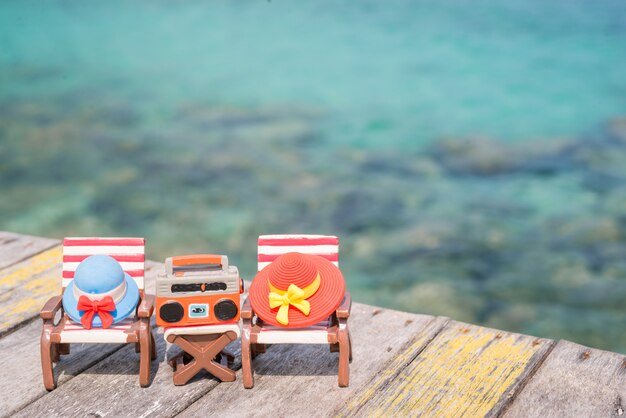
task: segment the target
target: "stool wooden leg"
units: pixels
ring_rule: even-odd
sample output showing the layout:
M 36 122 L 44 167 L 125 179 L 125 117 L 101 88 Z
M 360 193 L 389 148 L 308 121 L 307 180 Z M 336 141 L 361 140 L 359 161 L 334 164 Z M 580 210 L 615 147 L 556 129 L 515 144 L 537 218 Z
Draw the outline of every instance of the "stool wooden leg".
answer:
M 213 362 L 204 365 L 204 368 L 211 374 L 223 382 L 228 382 L 235 381 L 236 376 L 234 371 L 215 362 Z
M 177 362 L 179 357 L 183 357 L 185 353 L 181 351 L 179 353 L 172 357 L 167 361 L 168 363 L 172 368 L 175 372 L 177 366 Z
M 187 364 L 184 365 L 183 356 L 179 356 L 176 361 L 176 371 L 174 372 L 173 381 L 174 385 L 184 385 L 200 371 L 201 371 L 202 367 L 197 364 L 196 360 L 193 360 Z
M 195 335 L 176 335 L 168 337 L 168 341 L 175 344 L 184 351 L 175 357 L 175 369 L 173 380 L 175 385 L 182 385 L 187 383 L 191 378 L 204 369 L 217 378 L 225 382 L 236 380 L 235 372 L 227 367 L 227 363 L 229 356 L 233 361 L 235 357 L 224 349 L 229 343 L 237 338 L 237 333 L 231 331 L 221 334 Z M 224 365 L 220 364 L 216 360 L 226 363 Z M 187 358 L 191 359 L 186 363 L 185 362 Z
M 214 359 L 222 353 L 224 353 L 226 358 L 228 354 L 223 350 L 230 342 L 236 340 L 237 336 L 235 332 L 229 331 L 218 337 L 203 353 L 201 362 L 203 367 L 210 373 L 219 379 L 224 382 L 233 381 L 235 380 L 235 372 L 226 367 L 225 367 L 214 361 Z

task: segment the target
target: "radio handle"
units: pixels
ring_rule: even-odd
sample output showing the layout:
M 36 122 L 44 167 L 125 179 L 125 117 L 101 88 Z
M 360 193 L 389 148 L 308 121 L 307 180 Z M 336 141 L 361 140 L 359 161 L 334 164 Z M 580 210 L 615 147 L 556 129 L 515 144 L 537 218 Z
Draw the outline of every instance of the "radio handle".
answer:
M 221 266 L 222 270 L 227 270 L 229 266 L 228 263 L 228 258 L 226 255 L 210 254 L 191 254 L 193 255 L 176 256 L 172 257 L 172 267 L 178 267 L 187 266 L 197 264 L 212 264 Z

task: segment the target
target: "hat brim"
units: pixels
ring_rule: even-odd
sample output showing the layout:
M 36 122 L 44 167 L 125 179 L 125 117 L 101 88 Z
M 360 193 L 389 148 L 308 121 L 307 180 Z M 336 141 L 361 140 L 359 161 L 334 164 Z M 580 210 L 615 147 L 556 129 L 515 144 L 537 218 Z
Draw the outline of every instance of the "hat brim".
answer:
M 116 309 L 110 313 L 113 317 L 113 325 L 134 314 L 139 298 L 139 289 L 134 279 L 125 272 L 126 288 L 126 293 L 120 302 L 116 304 Z M 77 310 L 77 300 L 74 294 L 73 288 L 75 280 L 71 280 L 65 290 L 63 296 L 63 307 L 66 314 L 75 322 L 80 323 L 83 312 Z M 102 321 L 97 313 L 92 320 L 92 327 L 102 327 Z
M 339 306 L 344 296 L 346 287 L 342 273 L 333 263 L 320 256 L 301 254 L 305 257 L 309 257 L 316 266 L 320 275 L 320 286 L 316 293 L 307 299 L 311 307 L 309 315 L 305 315 L 299 310 L 290 306 L 288 316 L 288 325 L 282 325 L 277 321 L 276 316 L 279 308 L 271 309 L 269 305 L 269 265 L 259 272 L 253 280 L 249 289 L 249 296 L 251 305 L 255 312 L 265 323 L 284 328 L 306 328 L 322 321 L 329 317 Z

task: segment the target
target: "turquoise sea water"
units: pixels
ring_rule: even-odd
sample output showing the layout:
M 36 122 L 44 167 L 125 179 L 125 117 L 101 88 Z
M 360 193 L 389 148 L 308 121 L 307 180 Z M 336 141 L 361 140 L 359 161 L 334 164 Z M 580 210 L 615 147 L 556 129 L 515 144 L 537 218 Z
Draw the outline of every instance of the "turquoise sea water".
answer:
M 357 301 L 437 315 L 543 336 L 569 339 L 626 353 L 626 182 L 626 4 L 622 1 L 450 1 L 334 2 L 26 2 L 0 2 L 0 229 L 50 236 L 139 234 L 148 237 L 150 256 L 158 259 L 174 253 L 204 251 L 227 252 L 248 279 L 254 275 L 255 237 L 260 233 L 301 232 L 340 234 L 343 270 Z

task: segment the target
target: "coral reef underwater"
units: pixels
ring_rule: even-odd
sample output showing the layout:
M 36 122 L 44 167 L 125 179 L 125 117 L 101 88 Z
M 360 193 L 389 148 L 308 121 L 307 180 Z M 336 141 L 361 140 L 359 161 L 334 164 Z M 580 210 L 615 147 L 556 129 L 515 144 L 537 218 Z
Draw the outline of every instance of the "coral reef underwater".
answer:
M 235 107 L 196 101 L 175 104 L 170 111 L 160 111 L 102 88 L 66 89 L 43 98 L 5 97 L 0 104 L 0 228 L 39 235 L 140 235 L 148 238 L 150 259 L 202 250 L 228 254 L 248 280 L 255 273 L 255 238 L 262 233 L 332 233 L 341 236 L 342 267 L 355 300 L 397 309 L 437 315 L 550 338 L 564 338 L 626 354 L 626 117 L 613 119 L 581 136 L 509 142 L 486 137 L 438 139 L 424 146 L 370 149 L 329 143 L 323 130 L 332 117 L 321 109 L 295 105 Z M 19 76 L 37 79 L 53 76 L 36 68 L 22 71 Z M 374 122 L 370 129 L 385 128 Z

